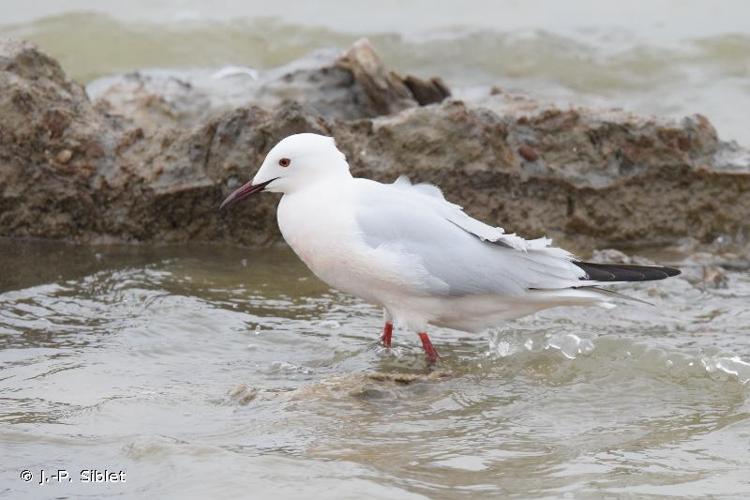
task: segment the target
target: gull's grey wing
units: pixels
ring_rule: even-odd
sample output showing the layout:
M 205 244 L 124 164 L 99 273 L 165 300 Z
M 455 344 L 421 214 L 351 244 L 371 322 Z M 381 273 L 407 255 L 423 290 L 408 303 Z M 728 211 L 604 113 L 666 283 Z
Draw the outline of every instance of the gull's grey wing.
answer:
M 562 257 L 573 258 L 569 253 L 562 249 L 551 247 L 552 241 L 548 238 L 541 238 L 530 240 L 525 239 L 513 233 L 505 233 L 504 228 L 494 227 L 471 217 L 464 212 L 462 207 L 445 200 L 441 190 L 435 185 L 423 183 L 412 184 L 407 176 L 402 175 L 391 185 L 413 196 L 420 195 L 428 198 L 427 202 L 445 218 L 462 229 L 485 241 L 506 246 L 513 249 L 524 251 L 545 249 Z
M 412 285 L 425 293 L 457 295 L 490 294 L 520 294 L 529 289 L 557 289 L 583 285 L 581 278 L 585 277 L 584 271 L 572 263 L 570 254 L 562 250 L 527 241 L 514 235 L 508 235 L 468 216 L 457 206 L 445 201 L 434 186 L 422 185 L 386 185 L 362 179 L 360 183 L 354 214 L 361 238 L 367 246 L 400 259 L 404 265 L 421 266 L 426 278 Z M 501 240 L 501 245 L 493 243 Z

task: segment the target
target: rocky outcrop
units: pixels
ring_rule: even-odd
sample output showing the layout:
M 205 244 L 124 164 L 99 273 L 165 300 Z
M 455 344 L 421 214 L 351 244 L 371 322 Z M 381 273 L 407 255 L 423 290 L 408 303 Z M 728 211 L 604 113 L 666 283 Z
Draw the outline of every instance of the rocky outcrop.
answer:
M 92 108 L 82 87 L 67 79 L 57 62 L 42 54 L 29 44 L 18 42 L 5 42 L 0 49 L 0 175 L 0 234 L 7 236 L 35 236 L 55 238 L 80 237 L 83 232 L 96 233 L 99 227 L 94 219 L 98 207 L 95 200 L 103 192 L 94 184 L 110 173 L 115 176 L 122 166 L 117 162 L 115 143 L 120 136 L 114 122 Z
M 87 89 L 99 110 L 127 118 L 131 124 L 147 130 L 178 126 L 196 126 L 240 107 L 256 106 L 265 109 L 272 109 L 289 100 L 311 108 L 312 112 L 328 119 L 349 120 L 392 114 L 412 107 L 440 102 L 451 94 L 440 78 L 425 80 L 412 76 L 405 77 L 386 69 L 378 55 L 366 41 L 360 41 L 342 55 L 330 50 L 317 51 L 305 58 L 265 72 L 243 67 L 226 67 L 216 71 L 197 70 L 177 72 L 145 71 L 105 78 L 92 82 Z
M 228 241 L 261 246 L 277 240 L 273 195 L 263 195 L 224 214 L 216 209 L 224 195 L 251 176 L 270 147 L 289 133 L 309 131 L 334 135 L 356 174 L 389 182 L 404 172 L 415 180 L 439 183 L 448 198 L 464 206 L 470 214 L 526 236 L 550 234 L 578 248 L 657 244 L 687 236 L 706 241 L 722 234 L 743 234 L 750 225 L 750 166 L 736 145 L 722 143 L 706 118 L 697 115 L 678 121 L 635 116 L 621 111 L 563 109 L 500 92 L 469 102 L 454 100 L 440 79 L 424 80 L 388 72 L 370 46 L 362 41 L 341 57 L 316 58 L 265 73 L 229 76 L 250 80 L 232 90 L 211 92 L 210 87 L 177 78 L 136 75 L 97 83 L 93 104 L 81 86 L 67 79 L 57 63 L 27 43 L 10 42 L 0 45 L 0 221 L 0 236 L 61 238 L 83 241 Z

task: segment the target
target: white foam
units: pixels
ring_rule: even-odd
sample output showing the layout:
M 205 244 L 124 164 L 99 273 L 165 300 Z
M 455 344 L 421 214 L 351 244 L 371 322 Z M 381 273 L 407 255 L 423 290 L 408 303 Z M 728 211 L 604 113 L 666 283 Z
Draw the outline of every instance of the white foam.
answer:
M 581 338 L 574 334 L 570 333 L 553 335 L 548 338 L 544 345 L 544 349 L 555 349 L 560 351 L 567 359 L 574 359 L 580 354 L 589 355 L 594 349 L 594 343 L 589 339 L 585 338 Z
M 726 357 L 728 356 L 714 356 L 710 357 L 703 357 L 699 360 L 705 369 L 709 374 L 713 373 L 720 372 L 736 377 L 741 384 L 747 384 L 750 380 L 750 363 L 743 360 L 738 356 Z

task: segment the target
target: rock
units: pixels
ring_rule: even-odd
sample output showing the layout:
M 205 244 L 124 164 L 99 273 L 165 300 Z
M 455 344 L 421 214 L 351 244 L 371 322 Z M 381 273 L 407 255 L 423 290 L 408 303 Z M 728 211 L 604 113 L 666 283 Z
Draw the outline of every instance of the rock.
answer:
M 228 97 L 226 103 L 211 101 L 209 90 L 200 87 L 200 73 L 195 72 L 187 73 L 183 76 L 158 71 L 156 72 L 135 72 L 116 77 L 100 79 L 89 85 L 88 90 L 89 94 L 95 97 L 95 104 L 98 110 L 104 113 L 120 116 L 127 119 L 131 124 L 145 130 L 150 134 L 165 126 L 172 127 L 180 125 L 190 126 L 207 119 L 216 111 L 230 109 L 231 103 Z
M 426 81 L 420 79 L 413 76 L 407 76 L 403 81 L 408 88 L 419 105 L 427 105 L 441 102 L 452 94 L 445 83 L 440 77 L 433 77 Z
M 250 68 L 229 67 L 218 70 L 167 71 L 163 70 L 140 71 L 118 76 L 102 78 L 89 84 L 88 91 L 101 111 L 122 116 L 132 124 L 150 132 L 166 126 L 196 126 L 239 107 L 256 106 L 270 110 L 285 101 L 293 101 L 307 106 L 325 118 L 349 120 L 374 117 L 397 112 L 407 108 L 440 102 L 451 94 L 440 78 L 423 80 L 413 76 L 403 77 L 386 69 L 382 61 L 367 40 L 359 40 L 351 49 L 340 55 L 336 51 L 320 50 L 307 57 L 268 71 L 256 71 Z
M 522 145 L 518 147 L 518 151 L 519 155 L 529 162 L 533 162 L 539 160 L 539 154 L 530 146 L 526 144 L 522 144 Z
M 440 102 L 450 95 L 450 91 L 441 79 L 435 78 L 425 81 L 413 76 L 402 77 L 396 73 L 386 69 L 382 61 L 367 40 L 361 40 L 336 61 L 336 67 L 349 70 L 355 83 L 354 90 L 359 106 L 363 111 L 363 116 L 370 117 L 392 114 L 417 105 L 426 105 Z
M 195 80 L 171 80 L 140 73 L 100 87 L 93 106 L 81 86 L 67 79 L 57 63 L 27 43 L 0 42 L 0 236 L 60 238 L 84 242 L 212 240 L 263 246 L 279 240 L 272 194 L 259 196 L 227 213 L 218 213 L 217 206 L 225 195 L 252 176 L 270 147 L 289 133 L 309 131 L 333 135 L 349 159 L 355 174 L 390 182 L 401 174 L 440 185 L 449 199 L 464 206 L 470 214 L 528 237 L 550 234 L 577 250 L 598 247 L 662 244 L 688 236 L 707 243 L 720 235 L 742 234 L 750 224 L 750 167 L 746 150 L 720 141 L 709 121 L 698 115 L 677 122 L 609 110 L 562 109 L 502 91 L 468 103 L 446 98 L 449 92 L 438 79 L 424 81 L 388 71 L 369 45 L 361 41 L 341 57 L 322 55 L 255 76 L 250 70 L 224 72 L 222 78 L 237 79 L 224 94 Z
M 704 289 L 724 289 L 729 287 L 729 271 L 740 272 L 747 272 L 750 268 L 750 255 L 740 255 L 729 252 L 715 252 L 709 244 L 703 247 L 710 250 L 710 252 L 698 251 L 691 252 L 687 258 L 680 264 L 680 268 L 683 272 L 683 278 L 692 284 Z
M 609 249 L 594 250 L 591 256 L 587 261 L 598 263 L 628 264 L 648 266 L 658 265 L 658 263 L 648 258 L 638 255 L 629 255 L 617 249 L 607 248 Z
M 389 373 L 381 372 L 366 372 L 348 375 L 328 377 L 317 383 L 308 384 L 298 389 L 284 393 L 289 401 L 299 401 L 312 400 L 316 401 L 357 400 L 365 401 L 380 400 L 396 400 L 413 397 L 413 391 L 426 384 L 448 380 L 455 375 L 451 372 L 444 370 L 433 370 L 425 374 L 420 373 L 398 372 Z
M 633 258 L 625 253 L 618 250 L 609 248 L 607 249 L 595 250 L 592 254 L 591 258 L 586 261 L 600 263 L 625 264 L 627 265 L 633 264 Z
M 255 400 L 259 392 L 257 388 L 250 387 L 245 384 L 240 384 L 229 391 L 228 396 L 231 401 L 242 406 L 244 406 Z
M 73 155 L 72 151 L 69 149 L 64 149 L 57 154 L 56 157 L 57 162 L 64 165 L 68 163 L 72 157 Z
M 703 268 L 702 282 L 707 288 L 724 289 L 728 288 L 729 278 L 726 272 L 722 268 L 715 266 L 707 266 Z
M 0 234 L 7 236 L 28 236 L 54 238 L 75 238 L 84 229 L 98 233 L 102 222 L 97 220 L 99 191 L 93 187 L 97 173 L 117 169 L 112 145 L 116 135 L 115 126 L 108 118 L 94 109 L 81 86 L 66 78 L 58 63 L 37 50 L 33 45 L 23 42 L 7 41 L 0 44 L 0 124 Z

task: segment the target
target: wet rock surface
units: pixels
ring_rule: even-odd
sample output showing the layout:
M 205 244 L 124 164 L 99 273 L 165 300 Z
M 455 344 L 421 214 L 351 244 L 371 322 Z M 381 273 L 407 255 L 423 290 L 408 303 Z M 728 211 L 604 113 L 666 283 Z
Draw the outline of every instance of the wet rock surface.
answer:
M 483 98 L 465 102 L 453 99 L 442 80 L 404 77 L 388 70 L 367 42 L 359 42 L 342 56 L 326 52 L 266 73 L 237 68 L 199 75 L 140 73 L 98 82 L 88 88 L 94 102 L 80 85 L 67 78 L 58 63 L 27 43 L 7 41 L 0 44 L 0 230 L 2 236 L 55 238 L 89 242 L 132 241 L 229 241 L 249 245 L 266 245 L 279 240 L 274 209 L 277 198 L 266 194 L 223 214 L 216 209 L 225 194 L 251 177 L 272 145 L 288 134 L 306 131 L 333 135 L 349 159 L 354 174 L 392 182 L 399 174 L 440 185 L 447 198 L 464 206 L 470 214 L 525 236 L 551 235 L 579 249 L 671 243 L 684 236 L 709 242 L 719 235 L 742 235 L 750 225 L 750 169 L 747 152 L 735 145 L 721 142 L 707 118 L 696 115 L 677 121 L 637 116 L 617 110 L 563 109 L 497 90 Z

